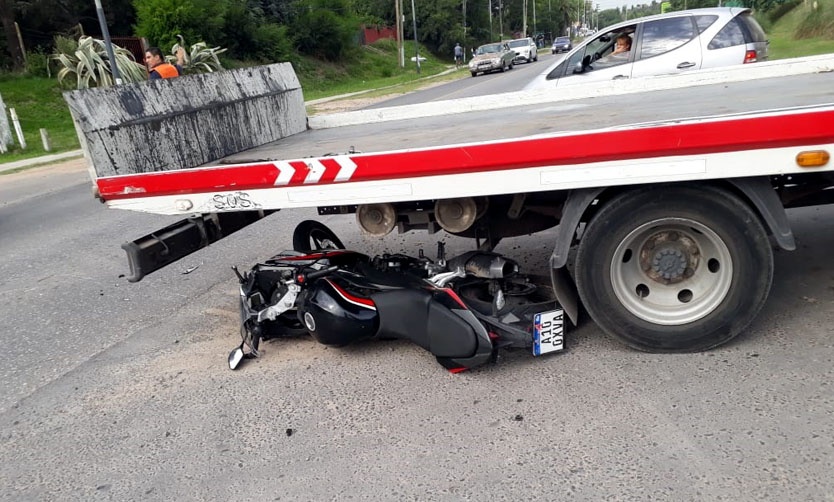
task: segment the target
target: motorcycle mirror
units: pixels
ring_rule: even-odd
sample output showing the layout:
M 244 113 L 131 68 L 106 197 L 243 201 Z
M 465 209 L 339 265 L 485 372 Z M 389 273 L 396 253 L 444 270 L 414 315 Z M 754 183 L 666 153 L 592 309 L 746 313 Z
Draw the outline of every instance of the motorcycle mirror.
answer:
M 231 370 L 235 370 L 244 358 L 243 345 L 241 345 L 230 352 L 228 359 L 229 366 Z

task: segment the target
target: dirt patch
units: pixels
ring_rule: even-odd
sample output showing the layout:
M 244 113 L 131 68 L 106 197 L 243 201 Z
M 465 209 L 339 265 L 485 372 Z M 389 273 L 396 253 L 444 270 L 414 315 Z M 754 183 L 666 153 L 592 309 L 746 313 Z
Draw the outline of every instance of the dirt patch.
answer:
M 308 114 L 311 116 L 326 114 L 346 112 L 353 111 L 387 100 L 403 95 L 405 93 L 396 93 L 383 96 L 369 97 L 361 97 L 335 100 L 319 103 L 312 105 L 308 108 Z

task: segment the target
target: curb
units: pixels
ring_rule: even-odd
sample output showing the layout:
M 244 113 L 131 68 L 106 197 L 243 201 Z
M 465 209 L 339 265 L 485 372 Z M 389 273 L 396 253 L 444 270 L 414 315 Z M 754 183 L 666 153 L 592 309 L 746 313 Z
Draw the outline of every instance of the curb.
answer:
M 60 160 L 64 160 L 72 158 L 81 157 L 84 153 L 79 149 L 56 154 L 40 156 L 27 159 L 0 164 L 0 172 L 8 171 L 25 167 L 52 163 Z

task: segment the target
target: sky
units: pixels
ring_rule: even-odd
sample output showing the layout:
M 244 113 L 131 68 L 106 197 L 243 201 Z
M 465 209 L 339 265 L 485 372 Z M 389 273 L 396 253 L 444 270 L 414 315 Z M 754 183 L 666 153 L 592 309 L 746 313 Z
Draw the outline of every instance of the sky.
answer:
M 650 4 L 652 0 L 646 0 L 642 1 L 638 0 L 592 0 L 594 5 L 599 5 L 600 10 L 604 10 L 616 8 L 620 8 L 625 5 L 635 5 Z

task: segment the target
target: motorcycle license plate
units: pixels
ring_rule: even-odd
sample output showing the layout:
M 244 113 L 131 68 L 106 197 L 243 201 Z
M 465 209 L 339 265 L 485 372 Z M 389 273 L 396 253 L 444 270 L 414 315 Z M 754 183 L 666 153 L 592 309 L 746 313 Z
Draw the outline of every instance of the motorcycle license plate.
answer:
M 548 353 L 564 350 L 564 311 L 560 309 L 549 311 L 535 314 L 534 319 L 534 333 L 533 356 L 539 356 Z

